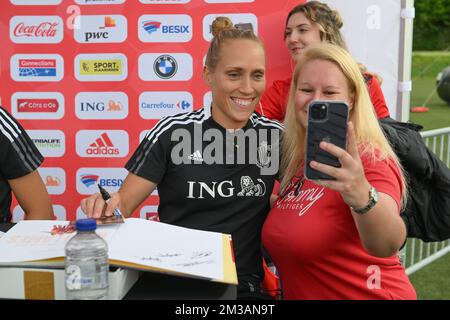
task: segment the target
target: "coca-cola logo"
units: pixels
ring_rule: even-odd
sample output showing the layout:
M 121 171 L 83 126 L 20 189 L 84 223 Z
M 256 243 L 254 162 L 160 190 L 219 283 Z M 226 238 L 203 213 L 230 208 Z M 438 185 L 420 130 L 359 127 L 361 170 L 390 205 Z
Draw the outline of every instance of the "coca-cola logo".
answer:
M 26 25 L 22 22 L 17 24 L 13 32 L 14 36 L 19 37 L 47 37 L 52 38 L 56 36 L 57 34 L 59 22 L 43 22 L 37 25 Z

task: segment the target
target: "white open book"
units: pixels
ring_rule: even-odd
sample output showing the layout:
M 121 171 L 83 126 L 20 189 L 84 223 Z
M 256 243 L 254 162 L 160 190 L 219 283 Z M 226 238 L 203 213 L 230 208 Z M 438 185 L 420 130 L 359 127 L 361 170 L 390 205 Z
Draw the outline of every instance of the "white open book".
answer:
M 236 268 L 232 250 L 231 236 L 226 234 L 196 230 L 143 219 L 129 218 L 122 224 L 99 226 L 96 232 L 105 239 L 108 245 L 109 264 L 122 267 L 204 279 L 222 283 L 237 284 Z M 67 226 L 70 221 L 57 221 L 31 220 L 18 223 L 0 238 L 0 266 L 64 266 L 64 248 L 66 243 L 75 233 L 69 233 L 52 235 L 50 231 L 56 225 Z

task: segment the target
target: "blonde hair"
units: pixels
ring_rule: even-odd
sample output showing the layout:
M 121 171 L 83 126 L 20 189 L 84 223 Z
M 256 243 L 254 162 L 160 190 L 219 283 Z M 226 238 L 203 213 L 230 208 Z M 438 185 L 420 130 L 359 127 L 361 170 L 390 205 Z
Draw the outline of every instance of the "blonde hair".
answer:
M 222 45 L 228 40 L 233 40 L 242 39 L 254 41 L 261 45 L 264 50 L 263 42 L 256 36 L 252 30 L 246 30 L 235 27 L 230 19 L 226 17 L 220 16 L 213 21 L 211 29 L 212 30 L 213 38 L 211 41 L 206 57 L 205 61 L 205 65 L 210 71 L 214 71 L 220 59 L 220 54 Z
M 290 11 L 286 19 L 286 26 L 291 16 L 300 12 L 304 13 L 307 18 L 319 27 L 321 40 L 333 44 L 337 45 L 347 50 L 346 44 L 340 31 L 343 25 L 343 21 L 338 11 L 331 9 L 327 4 L 316 1 L 311 1 L 298 5 Z
M 304 165 L 304 157 L 306 129 L 298 123 L 296 114 L 295 99 L 296 93 L 298 86 L 298 79 L 305 65 L 310 62 L 316 60 L 323 60 L 331 62 L 338 66 L 341 71 L 348 81 L 349 89 L 354 95 L 354 105 L 349 114 L 349 118 L 353 123 L 357 142 L 359 146 L 360 154 L 369 154 L 373 160 L 382 160 L 387 158 L 393 160 L 399 168 L 403 187 L 402 202 L 403 208 L 406 204 L 407 194 L 407 186 L 401 165 L 397 157 L 383 133 L 377 119 L 362 75 L 357 64 L 346 50 L 331 44 L 322 43 L 309 46 L 305 51 L 300 62 L 296 65 L 291 84 L 285 119 L 285 131 L 281 146 L 283 156 L 281 166 L 281 175 L 282 177 L 280 190 L 284 190 L 296 173 L 299 167 Z

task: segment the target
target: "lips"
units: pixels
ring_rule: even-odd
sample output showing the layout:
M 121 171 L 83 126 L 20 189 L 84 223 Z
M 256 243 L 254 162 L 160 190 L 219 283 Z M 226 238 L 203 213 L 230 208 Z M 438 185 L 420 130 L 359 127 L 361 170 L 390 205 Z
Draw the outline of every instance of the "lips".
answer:
M 252 103 L 254 99 L 255 98 L 248 98 L 244 99 L 244 98 L 231 97 L 231 100 L 238 106 L 242 108 L 248 108 Z

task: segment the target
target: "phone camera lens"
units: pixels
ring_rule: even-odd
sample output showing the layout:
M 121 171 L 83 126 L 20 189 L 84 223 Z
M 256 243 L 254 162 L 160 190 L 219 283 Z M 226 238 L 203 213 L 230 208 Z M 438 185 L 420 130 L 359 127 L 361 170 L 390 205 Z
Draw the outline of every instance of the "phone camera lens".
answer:
M 311 111 L 310 109 L 311 115 L 311 119 L 318 120 L 324 120 L 327 116 L 327 105 L 323 104 L 316 104 L 311 106 Z

